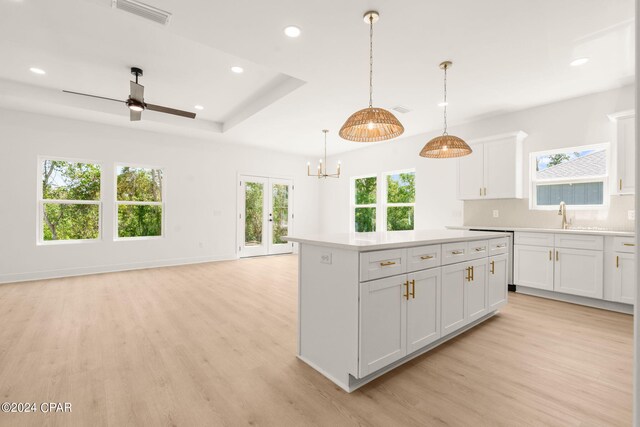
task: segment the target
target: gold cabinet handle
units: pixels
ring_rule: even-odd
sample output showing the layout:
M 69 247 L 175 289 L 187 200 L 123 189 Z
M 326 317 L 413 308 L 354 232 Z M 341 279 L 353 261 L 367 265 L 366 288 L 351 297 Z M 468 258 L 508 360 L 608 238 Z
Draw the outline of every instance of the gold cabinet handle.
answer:
M 559 261 L 559 252 L 560 251 L 556 250 L 556 261 Z
M 454 255 L 459 255 L 464 253 L 464 251 L 456 250 L 454 251 L 452 251 L 451 254 Z
M 506 246 L 506 244 L 500 244 L 495 247 L 497 248 L 505 248 Z
M 633 243 L 625 243 L 622 245 L 627 246 L 633 247 L 636 245 Z
M 619 180 L 619 190 L 622 190 L 623 185 L 623 181 L 621 177 Z
M 552 260 L 552 250 L 549 250 L 549 260 Z
M 484 247 L 479 247 L 475 248 L 476 253 L 477 252 L 481 252 L 485 251 L 486 248 Z
M 492 260 L 491 263 L 491 274 L 495 274 L 495 261 Z
M 411 280 L 412 290 L 410 294 L 412 297 L 413 298 L 415 299 L 415 280 Z
M 488 195 L 487 194 L 487 190 L 485 186 L 484 191 L 484 196 Z
M 619 268 L 619 256 L 616 256 L 616 268 Z
M 396 263 L 397 262 L 389 261 L 387 262 L 382 262 L 381 261 L 380 266 L 384 267 L 386 266 L 395 265 Z
M 471 267 L 467 267 L 466 270 L 467 271 L 467 275 L 466 279 L 469 283 L 471 280 Z
M 420 260 L 426 260 L 434 258 L 435 257 L 430 255 L 427 255 L 419 257 L 422 259 Z
M 474 266 L 471 266 L 471 281 L 474 281 Z
M 482 196 L 482 186 L 479 190 L 479 195 Z
M 405 294 L 402 296 L 406 298 L 406 300 L 409 300 L 409 282 L 408 280 L 404 282 L 405 288 Z

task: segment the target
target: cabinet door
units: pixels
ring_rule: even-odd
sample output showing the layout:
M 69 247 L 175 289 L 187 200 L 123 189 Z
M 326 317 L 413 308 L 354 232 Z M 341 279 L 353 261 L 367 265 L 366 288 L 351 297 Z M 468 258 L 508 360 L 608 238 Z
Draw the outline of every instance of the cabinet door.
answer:
M 554 271 L 553 252 L 553 247 L 518 245 L 514 245 L 514 279 L 515 285 L 518 285 L 548 290 L 553 290 Z
M 511 137 L 486 143 L 484 145 L 484 186 L 486 189 L 485 197 L 490 199 L 507 198 L 522 198 L 522 153 L 519 149 L 520 145 Z
M 407 303 L 407 354 L 411 353 L 437 340 L 440 336 L 440 311 L 441 271 L 440 267 L 431 269 L 408 275 L 410 286 L 410 298 Z
M 465 262 L 442 267 L 442 286 L 441 309 L 441 325 L 443 337 L 465 325 L 466 321 L 466 297 L 465 292 L 466 284 L 469 280 L 468 269 L 472 264 L 471 262 Z
M 555 252 L 555 260 L 554 291 L 600 299 L 603 299 L 603 252 L 590 250 L 557 248 Z
M 462 157 L 458 161 L 458 199 L 463 200 L 471 200 L 483 198 L 482 191 L 484 187 L 483 176 L 484 178 L 484 149 L 483 144 L 472 145 L 472 154 Z
M 618 194 L 633 194 L 635 191 L 635 116 L 628 116 L 617 120 L 617 169 L 618 173 L 617 190 Z
M 400 359 L 406 355 L 406 339 L 407 275 L 401 275 L 372 281 L 360 284 L 360 342 L 359 347 L 360 359 L 359 374 L 361 378 Z
M 616 266 L 613 284 L 613 299 L 616 301 L 629 304 L 635 304 L 636 270 L 636 266 L 635 255 L 630 253 L 616 253 Z
M 506 304 L 508 287 L 507 281 L 508 261 L 508 254 L 494 256 L 489 258 L 488 285 L 488 310 L 491 311 L 495 310 Z
M 467 317 L 466 322 L 471 322 L 482 317 L 488 312 L 487 305 L 487 265 L 488 261 L 487 257 L 482 259 L 471 262 L 472 269 L 471 276 L 471 280 L 466 281 L 466 300 L 468 317 Z

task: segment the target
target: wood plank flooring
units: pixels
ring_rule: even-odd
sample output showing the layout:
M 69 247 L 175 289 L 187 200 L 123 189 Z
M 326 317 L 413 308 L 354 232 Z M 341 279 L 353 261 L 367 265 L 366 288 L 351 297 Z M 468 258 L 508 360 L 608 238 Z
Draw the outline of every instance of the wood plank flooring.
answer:
M 245 425 L 300 426 L 304 425 L 439 426 L 539 425 L 560 426 L 626 426 L 631 424 L 632 391 L 632 316 L 511 293 L 509 304 L 502 313 L 431 352 L 416 359 L 349 395 L 296 358 L 297 257 L 280 256 L 14 284 L 0 285 L 0 402 L 72 402 L 71 414 L 0 413 L 0 425 L 51 426 L 190 426 Z

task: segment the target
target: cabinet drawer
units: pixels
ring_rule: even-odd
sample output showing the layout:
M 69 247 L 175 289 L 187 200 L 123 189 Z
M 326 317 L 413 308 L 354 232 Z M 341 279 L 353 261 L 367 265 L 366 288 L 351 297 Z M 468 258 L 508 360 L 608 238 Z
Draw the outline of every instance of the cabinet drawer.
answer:
M 441 266 L 441 245 L 430 245 L 428 246 L 424 246 L 407 249 L 407 272 L 411 272 Z
M 568 234 L 555 234 L 555 247 L 559 248 L 582 249 L 595 250 L 602 251 L 604 246 L 604 240 L 603 236 L 582 235 L 566 233 Z
M 514 243 L 517 245 L 540 246 L 554 246 L 554 235 L 549 233 L 542 233 L 520 232 L 515 232 L 515 239 Z
M 458 242 L 454 243 L 448 243 L 442 245 L 442 265 L 446 265 L 466 261 L 469 247 L 468 242 Z
M 406 249 L 394 249 L 392 250 L 367 252 L 360 254 L 360 281 L 366 281 L 406 273 Z
M 632 253 L 636 253 L 636 245 L 635 238 L 631 237 L 613 237 L 613 249 L 615 252 Z
M 479 241 L 474 241 L 468 242 L 468 254 L 467 259 L 472 260 L 470 259 L 475 259 L 487 257 L 489 253 L 489 240 L 481 240 Z
M 495 255 L 502 254 L 509 252 L 509 239 L 505 237 L 506 238 L 493 239 L 489 240 L 489 255 L 491 256 Z

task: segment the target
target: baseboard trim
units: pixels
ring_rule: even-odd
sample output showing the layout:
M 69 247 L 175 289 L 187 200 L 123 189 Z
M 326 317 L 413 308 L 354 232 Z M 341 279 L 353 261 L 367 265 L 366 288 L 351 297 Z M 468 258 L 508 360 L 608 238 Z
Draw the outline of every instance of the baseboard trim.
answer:
M 546 298 L 581 305 L 628 314 L 633 315 L 634 309 L 633 305 L 611 301 L 603 300 L 580 296 L 561 293 L 552 291 L 533 288 L 517 285 L 516 293 L 519 293 L 533 296 Z
M 41 271 L 25 273 L 17 273 L 0 275 L 0 284 L 23 282 L 41 280 L 88 275 L 109 273 L 152 268 L 158 268 L 203 263 L 234 260 L 239 258 L 235 255 L 229 255 L 227 256 L 214 256 L 170 259 L 121 264 L 84 267 L 66 269 Z

